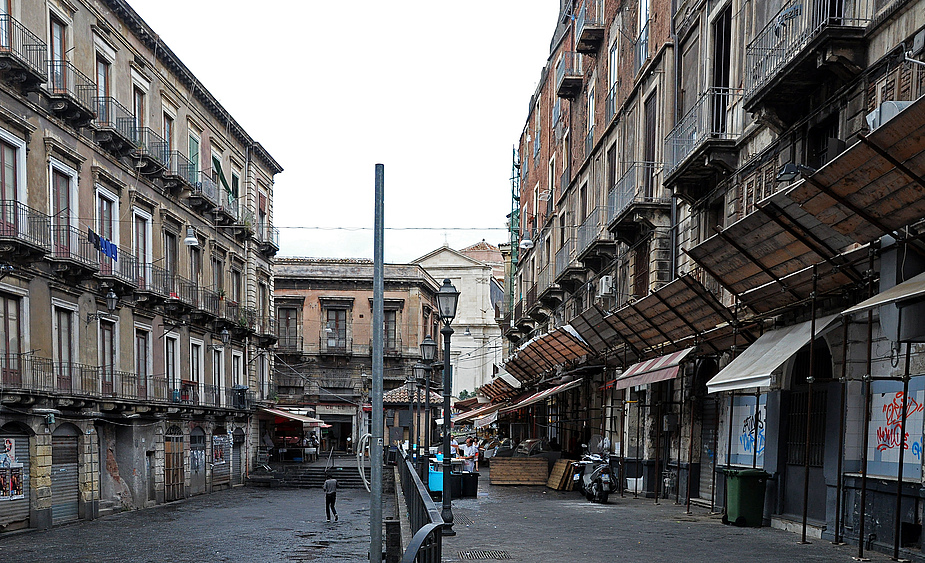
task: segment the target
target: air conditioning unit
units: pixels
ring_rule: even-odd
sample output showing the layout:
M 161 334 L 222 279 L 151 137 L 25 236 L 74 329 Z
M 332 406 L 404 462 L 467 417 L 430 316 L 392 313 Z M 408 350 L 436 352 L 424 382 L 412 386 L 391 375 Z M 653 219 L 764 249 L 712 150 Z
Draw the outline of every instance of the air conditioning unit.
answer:
M 613 292 L 613 275 L 605 275 L 600 278 L 597 290 L 597 297 L 610 296 Z
M 866 119 L 871 132 L 875 130 L 898 114 L 907 107 L 913 103 L 912 101 L 883 101 L 877 109 L 867 114 Z
M 543 190 L 538 193 L 537 198 L 540 201 L 549 201 L 551 198 L 551 192 L 548 190 Z

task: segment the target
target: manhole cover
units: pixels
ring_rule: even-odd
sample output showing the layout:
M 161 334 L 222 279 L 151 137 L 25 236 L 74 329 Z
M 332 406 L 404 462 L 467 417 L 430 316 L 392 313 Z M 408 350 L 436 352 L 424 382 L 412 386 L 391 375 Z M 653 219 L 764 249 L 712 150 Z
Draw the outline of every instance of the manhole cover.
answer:
M 463 551 L 458 554 L 461 560 L 508 560 L 512 559 L 506 551 L 500 550 L 472 550 L 470 551 Z
M 468 526 L 470 526 L 474 524 L 473 520 L 465 514 L 454 513 L 454 525 L 457 524 Z

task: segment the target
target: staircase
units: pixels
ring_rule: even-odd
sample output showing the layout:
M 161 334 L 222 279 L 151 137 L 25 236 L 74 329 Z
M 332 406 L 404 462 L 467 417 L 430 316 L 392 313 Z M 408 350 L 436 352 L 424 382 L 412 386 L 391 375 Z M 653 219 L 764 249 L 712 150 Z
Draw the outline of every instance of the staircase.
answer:
M 325 469 L 321 467 L 288 466 L 268 473 L 253 473 L 249 479 L 249 483 L 257 486 L 304 488 L 321 488 L 327 477 Z M 362 489 L 364 486 L 357 468 L 348 466 L 349 467 L 336 467 L 330 471 L 338 483 L 338 489 Z M 366 467 L 365 472 L 368 480 L 370 476 L 370 469 Z

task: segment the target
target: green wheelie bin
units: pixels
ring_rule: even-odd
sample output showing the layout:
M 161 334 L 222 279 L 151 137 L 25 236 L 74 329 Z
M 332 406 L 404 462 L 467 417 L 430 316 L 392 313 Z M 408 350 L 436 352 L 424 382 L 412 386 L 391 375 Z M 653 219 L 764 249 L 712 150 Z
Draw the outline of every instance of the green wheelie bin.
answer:
M 727 478 L 727 512 L 723 519 L 723 523 L 739 526 L 761 527 L 763 523 L 764 504 L 766 484 L 767 480 L 772 475 L 760 469 L 727 469 L 723 471 Z

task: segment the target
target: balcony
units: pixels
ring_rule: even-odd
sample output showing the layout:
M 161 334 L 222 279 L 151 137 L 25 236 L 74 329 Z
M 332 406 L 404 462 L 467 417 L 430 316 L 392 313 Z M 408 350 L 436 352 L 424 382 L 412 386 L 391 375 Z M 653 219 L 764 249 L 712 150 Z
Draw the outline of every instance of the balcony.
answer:
M 570 237 L 565 241 L 556 254 L 555 271 L 555 282 L 566 291 L 570 293 L 574 291 L 577 286 L 584 282 L 584 276 L 585 272 L 584 267 L 577 261 L 577 242 L 575 237 Z
M 593 122 L 590 127 L 585 136 L 584 143 L 584 158 L 587 159 L 589 158 L 592 152 L 594 145 L 594 138 L 595 128 Z
M 399 358 L 403 356 L 402 340 L 400 335 L 384 335 L 383 342 L 383 353 L 384 357 Z M 370 338 L 369 345 L 369 350 L 372 354 L 373 346 L 373 342 Z
M 866 65 L 866 56 L 864 31 L 871 18 L 870 10 L 873 3 L 867 0 L 789 0 L 773 17 L 746 47 L 744 86 L 744 110 L 756 114 L 760 106 L 774 113 L 778 120 L 788 124 L 804 114 L 811 93 L 822 84 L 832 84 L 833 88 L 857 75 Z
M 138 266 L 136 270 L 137 275 L 135 292 L 137 300 L 151 304 L 161 303 L 167 299 L 172 291 L 171 285 L 169 281 L 170 277 L 165 269 L 154 264 L 139 262 Z
M 606 118 L 605 123 L 608 124 L 613 120 L 616 114 L 618 103 L 617 97 L 619 92 L 618 83 L 614 83 L 608 92 L 605 102 L 605 108 Z
M 556 67 L 556 95 L 561 98 L 570 99 L 574 99 L 581 90 L 583 81 L 581 53 L 572 52 L 564 52 Z
M 239 198 L 227 190 L 222 188 L 218 188 L 218 207 L 216 215 L 218 224 L 227 225 L 231 225 L 237 222 L 239 217 Z
M 607 228 L 607 206 L 598 206 L 592 211 L 579 227 L 577 239 L 578 258 L 585 266 L 598 273 L 615 255 L 616 244 Z
M 352 347 L 352 339 L 344 337 L 329 336 L 323 332 L 319 337 L 319 352 L 321 355 L 338 356 L 351 356 L 353 352 Z
M 131 153 L 135 147 L 135 118 L 127 108 L 111 97 L 96 97 L 94 100 L 97 111 L 95 122 L 95 137 L 98 144 L 118 157 Z
M 661 218 L 670 210 L 670 198 L 657 197 L 658 183 L 655 177 L 656 171 L 661 167 L 661 163 L 645 162 L 634 162 L 618 181 L 615 187 L 611 189 L 608 195 L 608 229 L 613 233 L 616 240 L 632 244 L 640 233 L 662 223 Z
M 277 342 L 276 354 L 301 354 L 303 351 L 303 336 L 288 335 L 280 335 Z
M 256 322 L 256 335 L 258 340 L 257 345 L 261 348 L 265 348 L 277 342 L 278 338 L 277 333 L 277 325 L 275 317 L 267 315 L 262 315 L 257 317 Z
M 737 160 L 736 145 L 744 129 L 745 114 L 742 108 L 742 89 L 712 88 L 702 94 L 691 109 L 681 119 L 666 139 L 666 184 L 677 185 L 678 189 L 697 200 L 702 194 L 703 189 L 711 185 L 710 178 L 719 172 L 730 172 L 736 168 Z
M 26 262 L 30 262 L 51 251 L 50 217 L 17 201 L 0 200 L 0 254 L 9 259 L 16 259 Z
M 73 227 L 64 225 L 54 225 L 49 228 L 52 245 L 49 260 L 55 263 L 56 271 L 63 275 L 69 275 L 79 278 L 84 277 L 98 271 L 100 266 L 99 259 L 100 253 L 89 240 L 87 234 Z
M 258 225 L 256 235 L 258 246 L 258 251 L 262 253 L 265 257 L 270 258 L 276 255 L 280 248 L 279 243 L 279 239 L 280 233 L 279 229 L 265 225 Z
M 131 156 L 135 163 L 135 167 L 143 174 L 149 176 L 160 176 L 166 169 L 169 161 L 168 152 L 168 145 L 165 139 L 149 128 L 143 127 L 134 129 L 135 144 L 131 152 Z
M 564 298 L 564 293 L 561 287 L 555 283 L 554 277 L 555 271 L 555 264 L 551 263 L 544 266 L 539 272 L 537 286 L 537 299 L 547 308 L 551 310 L 560 305 Z
M 219 189 L 215 181 L 203 172 L 200 171 L 199 180 L 192 185 L 189 201 L 190 205 L 201 212 L 207 212 L 217 209 L 219 202 Z
M 201 322 L 207 322 L 220 316 L 221 312 L 223 297 L 217 292 L 204 287 L 195 287 L 194 283 L 193 294 L 194 298 L 193 309 L 191 315 Z
M 38 85 L 48 81 L 48 72 L 46 63 L 47 45 L 39 38 L 14 18 L 7 14 L 1 14 L 0 19 L 0 70 L 7 81 L 20 86 L 23 91 L 32 91 L 37 89 Z
M 101 285 L 113 288 L 118 295 L 126 295 L 136 289 L 139 280 L 138 269 L 139 265 L 134 255 L 119 248 L 116 260 L 101 253 L 99 257 L 99 269 L 96 275 L 102 281 Z
M 587 54 L 593 54 L 597 52 L 603 42 L 605 29 L 604 28 L 604 8 L 602 0 L 586 0 L 583 6 L 578 13 L 576 24 L 576 51 Z
M 526 334 L 532 331 L 535 326 L 535 322 L 532 318 L 525 314 L 525 309 L 523 300 L 519 300 L 515 305 L 514 314 L 514 325 L 521 334 Z
M 649 21 L 647 20 L 640 30 L 640 31 L 634 44 L 634 75 L 638 75 L 640 71 L 648 60 L 649 58 Z
M 179 195 L 187 195 L 195 184 L 198 175 L 194 165 L 185 155 L 178 151 L 170 151 L 167 155 L 167 165 L 162 174 L 161 178 L 166 189 L 174 191 Z
M 88 125 L 95 118 L 96 108 L 94 101 L 96 94 L 96 84 L 68 61 L 52 60 L 49 64 L 49 79 L 47 83 L 47 92 L 51 105 L 51 110 L 62 119 L 75 127 L 82 127 Z

